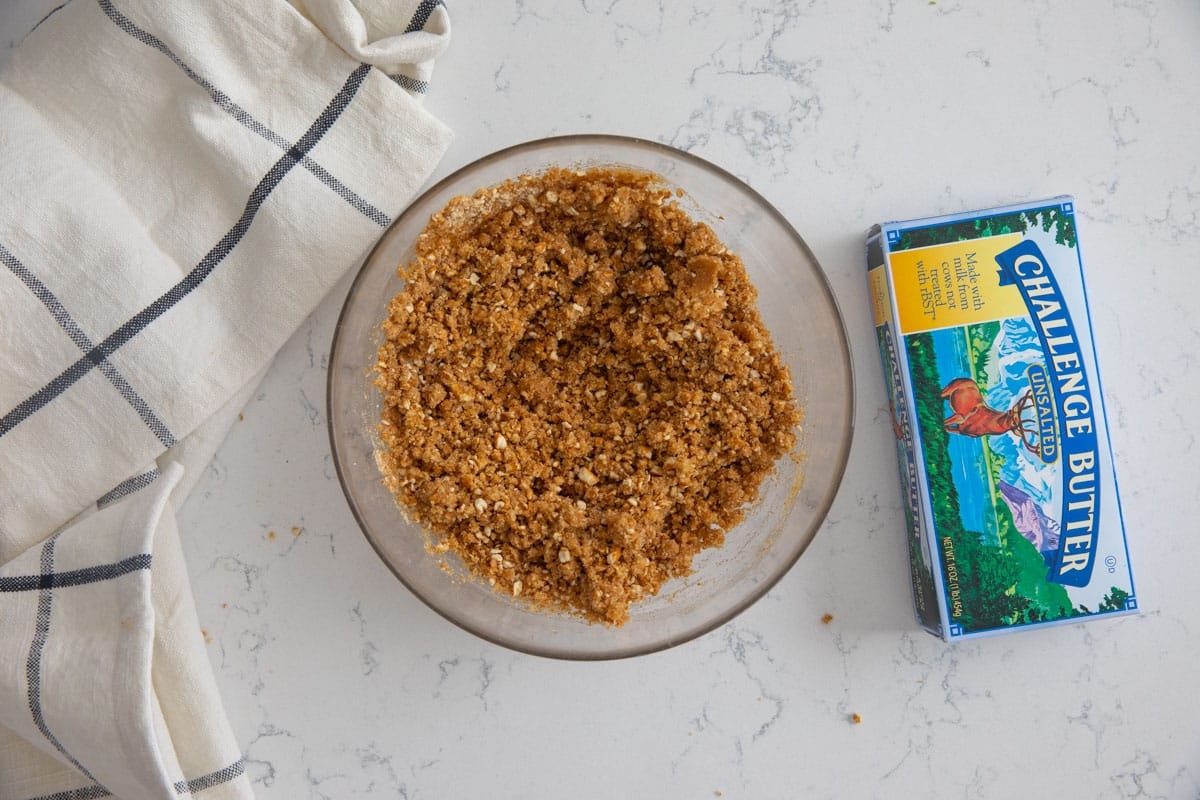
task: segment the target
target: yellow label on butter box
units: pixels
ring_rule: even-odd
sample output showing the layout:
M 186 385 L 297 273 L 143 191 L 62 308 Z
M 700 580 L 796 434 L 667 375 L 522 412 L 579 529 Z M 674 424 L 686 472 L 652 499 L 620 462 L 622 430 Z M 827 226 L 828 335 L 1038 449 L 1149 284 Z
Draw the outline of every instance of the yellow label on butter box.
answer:
M 994 257 L 1022 240 L 1021 234 L 1015 233 L 913 249 L 891 254 L 890 261 L 899 315 L 899 329 L 905 334 L 991 321 L 1024 314 L 1025 306 L 1019 291 L 1011 285 L 1001 287 Z

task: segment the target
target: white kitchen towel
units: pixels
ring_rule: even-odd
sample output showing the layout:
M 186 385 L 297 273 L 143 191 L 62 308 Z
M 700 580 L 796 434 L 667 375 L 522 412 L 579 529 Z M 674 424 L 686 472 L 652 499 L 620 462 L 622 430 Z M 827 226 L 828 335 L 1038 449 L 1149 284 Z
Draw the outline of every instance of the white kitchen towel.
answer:
M 278 349 L 341 276 L 355 265 L 428 176 L 448 145 L 450 133 L 417 102 L 450 32 L 441 2 L 332 0 L 72 0 L 34 29 L 0 72 L 0 800 L 200 797 L 211 799 L 252 797 L 250 778 L 217 694 L 185 572 L 173 514 Z

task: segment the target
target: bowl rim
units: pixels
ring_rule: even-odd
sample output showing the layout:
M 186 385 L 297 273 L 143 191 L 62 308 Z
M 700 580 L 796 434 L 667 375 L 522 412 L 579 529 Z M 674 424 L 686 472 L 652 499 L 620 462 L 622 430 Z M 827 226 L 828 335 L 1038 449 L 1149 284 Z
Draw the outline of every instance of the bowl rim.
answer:
M 458 167 L 414 197 L 383 231 L 360 264 L 341 303 L 330 346 L 330 361 L 326 383 L 326 419 L 332 459 L 342 494 L 359 528 L 380 560 L 412 595 L 445 620 L 486 642 L 528 655 L 567 661 L 612 661 L 660 652 L 699 638 L 727 624 L 763 598 L 793 568 L 820 532 L 843 482 L 854 436 L 856 404 L 854 364 L 843 313 L 827 274 L 799 232 L 777 208 L 746 181 L 718 165 L 682 149 L 653 140 L 633 136 L 601 133 L 580 133 L 550 136 L 526 141 L 495 150 Z M 668 637 L 646 645 L 636 645 L 600 652 L 576 652 L 563 648 L 539 648 L 507 639 L 481 626 L 459 619 L 417 590 L 382 551 L 365 521 L 348 486 L 342 466 L 332 411 L 334 383 L 337 372 L 333 364 L 350 304 L 373 259 L 394 227 L 425 200 L 470 172 L 523 151 L 544 149 L 560 145 L 578 146 L 587 144 L 632 146 L 644 148 L 712 172 L 742 187 L 801 249 L 815 267 L 816 278 L 836 320 L 840 354 L 846 366 L 845 389 L 847 400 L 847 414 L 844 434 L 832 468 L 833 479 L 812 516 L 811 534 L 792 556 L 783 560 L 739 601 L 711 619 L 695 625 L 677 636 Z

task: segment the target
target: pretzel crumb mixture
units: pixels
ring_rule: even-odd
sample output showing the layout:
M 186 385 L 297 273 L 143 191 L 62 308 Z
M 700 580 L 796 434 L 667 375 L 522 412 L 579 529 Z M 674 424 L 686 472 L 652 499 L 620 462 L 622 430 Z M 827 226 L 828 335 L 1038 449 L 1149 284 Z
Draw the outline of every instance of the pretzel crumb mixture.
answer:
M 415 261 L 399 269 L 407 285 L 391 302 L 376 366 L 376 384 L 385 397 L 377 459 L 386 484 L 410 517 L 434 533 L 433 551 L 456 553 L 474 574 L 495 588 L 539 607 L 616 625 L 627 621 L 630 604 L 655 593 L 671 578 L 686 575 L 697 552 L 721 545 L 778 459 L 794 447 L 800 417 L 788 373 L 758 315 L 755 293 L 740 258 L 726 249 L 707 225 L 693 221 L 652 174 L 607 168 L 577 171 L 557 169 L 512 180 L 451 201 L 418 237 Z

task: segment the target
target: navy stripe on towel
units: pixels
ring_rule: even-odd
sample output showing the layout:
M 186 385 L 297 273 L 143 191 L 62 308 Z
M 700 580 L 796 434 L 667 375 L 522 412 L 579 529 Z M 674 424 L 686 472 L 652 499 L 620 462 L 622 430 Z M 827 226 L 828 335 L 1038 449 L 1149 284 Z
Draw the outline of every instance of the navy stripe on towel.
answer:
M 434 10 L 439 6 L 444 5 L 443 0 L 422 0 L 415 12 L 405 32 L 410 33 L 423 30 Z
M 228 255 L 245 235 L 262 205 L 287 174 L 320 140 L 330 129 L 354 97 L 372 67 L 362 63 L 351 73 L 338 93 L 295 145 L 290 147 L 253 189 L 240 217 L 222 238 L 182 280 L 123 324 L 89 352 L 24 401 L 0 418 L 0 436 L 4 435 L 57 397 L 199 286 Z
M 35 575 L 0 577 L 0 592 L 18 592 L 84 585 L 112 579 L 130 573 L 150 568 L 152 560 L 151 554 L 139 554 L 118 562 L 57 573 L 52 572 Z
M 43 304 L 72 341 L 84 353 L 90 352 L 95 345 L 73 319 L 63 304 L 43 282 L 0 242 L 0 259 L 18 279 L 22 281 L 34 296 Z M 104 360 L 98 366 L 102 373 L 133 408 L 145 424 L 166 448 L 173 447 L 177 440 L 174 435 L 130 385 L 110 361 Z
M 26 664 L 28 706 L 35 726 L 60 754 L 90 780 L 98 783 L 93 775 L 76 759 L 66 749 L 48 727 L 41 704 L 41 673 L 43 652 L 49 635 L 53 597 L 53 588 L 44 586 L 40 592 L 35 623 L 35 631 Z M 48 539 L 41 551 L 41 571 L 43 576 L 52 576 L 57 535 Z
M 186 76 L 206 91 L 217 105 L 246 128 L 285 151 L 290 147 L 289 142 L 277 133 L 255 119 L 224 92 L 196 72 L 177 55 L 168 45 L 155 35 L 139 27 L 114 7 L 112 0 L 99 0 L 101 8 L 117 26 L 138 41 L 159 51 L 175 64 Z M 391 218 L 354 192 L 310 157 L 304 155 L 300 160 L 301 165 L 358 211 L 383 228 L 391 224 Z

